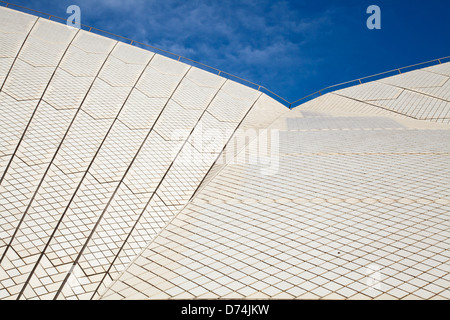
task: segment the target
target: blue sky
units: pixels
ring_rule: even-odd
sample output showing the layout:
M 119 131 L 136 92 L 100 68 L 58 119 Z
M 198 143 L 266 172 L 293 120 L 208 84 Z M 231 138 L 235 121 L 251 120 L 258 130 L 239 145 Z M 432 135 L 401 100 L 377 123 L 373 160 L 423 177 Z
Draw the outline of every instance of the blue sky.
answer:
M 62 17 L 67 17 L 66 8 L 72 4 L 80 6 L 82 23 L 158 47 L 182 55 L 257 83 L 292 101 L 327 86 L 412 64 L 450 55 L 450 0 L 407 1 L 393 0 L 315 0 L 280 1 L 258 0 L 229 0 L 225 1 L 189 0 L 130 0 L 126 1 L 110 0 L 10 0 L 13 3 Z M 366 28 L 367 7 L 374 4 L 381 8 L 381 30 L 370 30 Z

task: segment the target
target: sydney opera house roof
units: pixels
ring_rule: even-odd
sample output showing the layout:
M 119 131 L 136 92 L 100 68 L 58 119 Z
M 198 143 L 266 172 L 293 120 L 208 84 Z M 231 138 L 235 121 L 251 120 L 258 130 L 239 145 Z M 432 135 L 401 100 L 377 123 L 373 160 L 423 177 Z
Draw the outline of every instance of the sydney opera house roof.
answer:
M 160 54 L 92 33 L 0 6 L 0 299 L 450 299 L 450 66 L 447 62 L 331 92 L 290 109 L 261 91 Z

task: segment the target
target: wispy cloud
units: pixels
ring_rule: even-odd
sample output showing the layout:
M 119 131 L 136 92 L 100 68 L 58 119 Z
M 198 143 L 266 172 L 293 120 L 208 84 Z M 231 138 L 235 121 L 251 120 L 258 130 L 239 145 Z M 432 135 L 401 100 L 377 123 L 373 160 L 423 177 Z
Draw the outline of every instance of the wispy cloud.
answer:
M 115 0 L 79 1 L 85 22 L 100 24 L 102 28 L 114 31 L 126 36 L 210 65 L 249 79 L 267 86 L 275 78 L 279 78 L 279 84 L 286 80 L 281 78 L 295 71 L 305 72 L 305 66 L 310 66 L 320 59 L 306 55 L 302 50 L 302 46 L 315 39 L 318 34 L 326 32 L 332 23 L 329 12 L 318 12 L 313 16 L 304 17 L 288 1 L 276 2 L 264 0 L 254 1 L 241 1 L 231 0 L 222 2 L 205 0 L 187 1 L 174 0 L 158 1 L 135 0 L 123 2 Z
M 441 0 L 409 1 L 407 7 L 401 2 L 386 0 L 376 0 L 383 10 L 383 28 L 371 33 L 366 27 L 366 10 L 371 0 L 323 0 L 319 1 L 299 0 L 126 0 L 9 0 L 18 4 L 63 17 L 67 16 L 66 9 L 71 4 L 79 5 L 82 11 L 82 23 L 87 24 L 185 56 L 260 84 L 289 99 L 293 100 L 326 86 L 410 64 L 448 55 L 450 42 L 441 40 L 449 37 L 450 21 L 447 16 L 448 4 Z
M 197 0 L 192 1 L 178 0 L 130 0 L 126 1 L 112 0 L 81 0 L 77 1 L 63 0 L 51 3 L 62 11 L 70 4 L 76 4 L 80 6 L 82 14 L 82 23 L 90 25 L 193 59 L 255 82 L 274 90 L 273 82 L 282 89 L 294 72 L 307 74 L 310 67 L 319 62 L 321 58 L 309 55 L 302 48 L 327 30 L 332 23 L 330 14 L 324 10 L 307 16 L 303 15 L 288 1 L 275 2 L 267 0 L 240 1 L 236 0 L 219 1 Z M 32 0 L 35 8 L 50 6 L 50 0 L 38 1 Z

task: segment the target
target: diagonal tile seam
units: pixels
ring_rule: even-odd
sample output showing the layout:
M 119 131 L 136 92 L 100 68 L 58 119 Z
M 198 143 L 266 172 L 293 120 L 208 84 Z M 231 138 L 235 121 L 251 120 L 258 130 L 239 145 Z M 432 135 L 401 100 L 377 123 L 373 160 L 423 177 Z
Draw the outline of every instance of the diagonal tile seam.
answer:
M 22 43 L 21 48 L 20 46 L 19 50 L 14 58 L 13 62 L 10 67 L 8 72 L 1 86 L 0 87 L 0 92 L 2 92 L 3 87 L 7 80 L 9 75 L 15 64 L 30 34 L 34 28 L 40 17 L 36 17 L 36 19 L 29 31 L 27 35 Z
M 372 103 L 358 99 L 351 97 L 346 96 L 336 92 L 332 92 L 329 94 L 333 94 L 335 95 L 362 103 L 378 108 L 400 115 L 417 120 L 421 120 L 417 118 L 400 112 L 393 110 L 390 109 L 382 106 L 376 105 Z
M 397 100 L 400 96 L 406 89 L 404 88 L 399 87 L 397 88 L 402 89 L 401 91 L 397 93 L 395 97 L 382 99 L 371 99 L 363 100 L 368 102 L 377 101 L 393 101 Z M 392 86 L 392 85 L 384 83 L 377 81 L 373 83 L 382 83 L 384 85 L 393 87 Z M 350 98 L 352 97 L 350 96 L 345 96 Z M 343 90 L 345 90 L 344 88 Z M 339 91 L 341 91 L 340 89 Z
M 209 88 L 216 89 L 216 87 L 215 87 L 201 83 L 200 82 L 200 81 L 192 79 L 188 77 L 186 77 L 186 79 L 195 84 L 199 87 L 202 88 Z M 201 70 L 203 70 L 202 68 Z
M 41 99 L 37 98 L 25 99 L 20 99 L 20 100 L 15 97 L 9 93 L 5 91 L 2 91 L 1 93 L 7 96 L 17 102 L 32 101 L 38 101 Z
M 141 253 L 139 253 L 128 263 L 127 267 L 123 269 L 111 283 L 104 291 L 103 293 L 98 296 L 98 300 L 101 300 L 104 295 L 108 292 L 113 285 L 119 281 L 120 281 L 120 278 L 128 269 L 140 256 Z M 172 222 L 183 210 L 185 208 L 191 203 L 189 202 L 188 202 L 183 205 L 175 215 L 168 221 L 164 227 L 160 229 L 156 235 L 153 238 L 141 251 L 142 252 L 152 244 L 158 237 Z M 94 298 L 98 291 L 100 287 L 100 285 L 98 285 L 97 289 L 96 289 L 91 298 L 92 299 Z M 107 272 L 106 274 L 110 273 L 109 272 L 109 268 Z M 115 262 L 113 260 L 113 262 L 111 265 Z M 102 280 L 100 284 L 104 281 Z
M 99 69 L 96 76 L 93 80 L 73 118 L 55 153 L 50 163 L 39 184 L 38 188 L 34 194 L 33 199 L 36 193 L 43 181 L 45 176 L 59 151 L 68 133 L 76 119 L 79 112 L 82 106 L 94 84 L 95 80 L 100 73 L 113 50 L 117 46 L 118 42 L 116 42 L 103 62 L 102 66 Z M 45 252 L 57 230 L 64 216 L 66 211 L 65 210 L 61 218 L 58 222 L 53 231 L 49 239 L 39 257 L 35 265 L 31 271 L 24 285 L 18 295 L 17 300 L 19 300 L 23 293 L 31 278 L 39 264 Z M 27 212 L 31 204 L 31 201 L 27 208 Z M 75 195 L 76 191 L 72 196 L 72 200 Z
M 412 88 L 408 88 L 382 82 L 379 80 L 376 82 L 389 86 L 401 89 L 403 90 L 398 94 L 396 98 L 388 99 L 381 99 L 361 100 L 357 100 L 365 103 L 384 109 L 384 107 L 378 105 L 372 104 L 378 101 L 393 101 L 397 100 L 400 96 L 406 92 L 411 92 L 441 101 L 450 103 L 448 100 L 420 91 L 418 91 Z M 356 98 L 336 92 L 331 92 L 333 93 L 351 99 L 356 100 Z M 397 112 L 393 110 L 385 109 L 397 113 L 409 117 L 413 117 L 401 112 Z M 436 118 L 437 119 L 445 118 L 450 111 L 449 109 L 446 114 L 446 115 L 442 117 Z M 435 119 L 431 117 L 428 117 L 424 120 L 430 120 Z M 439 111 L 436 110 L 433 116 Z M 449 77 L 444 84 L 450 79 Z M 414 118 L 413 118 L 419 120 L 423 119 Z M 441 86 L 435 88 L 441 88 Z M 423 87 L 426 88 L 431 88 L 429 87 Z
M 93 298 L 99 289 L 104 280 L 109 273 L 116 260 L 124 247 L 135 228 L 140 219 L 153 198 L 156 194 L 157 191 L 179 155 L 188 141 L 195 129 L 198 124 L 209 107 L 215 99 L 225 84 L 227 83 L 228 79 L 225 80 L 215 94 L 198 119 L 196 124 L 193 127 L 190 133 L 180 148 L 163 176 L 160 180 L 157 186 L 144 207 L 141 212 L 137 219 L 132 228 L 125 239 L 121 247 L 114 258 L 104 276 L 97 287 L 92 296 L 91 299 Z M 181 83 L 181 80 L 177 87 L 172 94 L 173 95 L 178 87 Z M 191 66 L 188 71 L 192 68 Z M 102 211 L 102 216 L 104 213 Z
M 147 97 L 151 99 L 156 98 L 156 99 L 159 98 L 163 98 L 167 99 L 169 97 L 165 96 L 150 96 L 144 91 L 145 90 L 137 87 L 136 86 L 135 90 L 141 93 Z M 172 101 L 176 102 L 176 101 L 172 99 Z M 174 75 L 177 76 L 179 75 Z
M 147 140 L 151 132 L 157 132 L 153 130 L 161 115 L 170 101 L 172 101 L 171 98 L 177 89 L 180 84 L 192 67 L 189 67 L 176 87 L 160 112 L 157 118 L 154 122 L 140 146 L 135 155 L 115 189 L 113 193 L 110 197 L 105 207 L 102 211 L 88 238 L 84 244 L 73 264 L 62 283 L 55 296 L 54 299 L 57 299 L 62 290 L 71 274 L 77 264 L 94 233 L 101 220 L 115 195 L 119 189 L 126 175 L 129 171 L 137 156 Z M 100 285 L 103 281 L 104 277 L 100 283 Z M 143 73 L 146 69 L 145 67 Z M 137 80 L 139 81 L 141 77 Z
M 72 196 L 65 209 L 62 215 L 60 220 L 56 226 L 54 230 L 57 231 L 59 224 L 62 220 L 66 213 L 76 194 L 88 173 L 92 165 L 104 143 L 107 137 L 112 129 L 125 105 L 134 89 L 136 85 L 139 81 L 144 73 L 147 69 L 153 59 L 156 55 L 154 53 L 147 63 L 143 68 L 141 73 L 137 80 L 136 79 L 134 86 L 130 90 L 127 96 L 110 127 L 103 139 L 85 172 Z M 56 299 L 66 282 L 68 278 L 72 272 L 76 264 L 75 262 L 68 272 L 66 277 L 61 286 L 55 295 L 54 299 Z M 91 234 L 83 246 L 81 253 L 89 241 L 91 236 Z M 111 52 L 113 51 L 118 42 L 117 42 Z M 105 58 L 105 63 L 109 59 Z M 98 220 L 95 226 L 100 222 Z M 48 242 L 50 244 L 51 237 Z M 44 248 L 43 253 L 46 252 Z
M 366 220 L 368 220 L 367 218 Z
M 209 111 L 206 112 L 216 120 L 219 122 L 224 123 L 237 123 L 234 121 L 221 120 L 216 117 L 217 116 L 213 114 Z
M 424 95 L 433 98 L 445 101 L 446 102 L 450 102 L 448 100 L 419 91 L 418 91 L 413 88 L 396 85 L 389 83 L 383 82 L 384 79 L 379 79 L 381 80 L 377 80 L 373 83 L 379 83 L 388 86 L 396 88 L 403 89 L 398 93 L 397 93 L 395 97 L 386 99 L 373 99 L 361 100 L 365 102 L 380 101 L 388 101 L 397 100 L 404 91 L 409 91 Z M 415 87 L 418 88 L 441 88 L 450 80 L 450 76 L 444 76 L 448 78 L 447 79 L 441 86 L 425 87 Z M 437 74 L 430 71 L 424 70 L 423 71 L 435 74 Z M 353 98 L 350 96 L 348 96 L 344 94 L 340 94 L 349 98 Z M 338 93 L 335 91 L 331 93 Z
M 16 156 L 16 153 L 19 147 L 34 116 L 37 110 L 41 103 L 42 99 L 46 92 L 60 64 L 64 58 L 71 44 L 76 37 L 79 31 L 79 29 L 74 35 L 70 42 L 67 46 L 65 52 L 64 52 L 49 81 L 48 82 L 46 87 L 42 94 L 40 99 L 31 117 L 27 126 L 24 131 L 22 136 L 18 143 L 14 152 L 10 159 L 8 164 L 5 169 L 4 173 L 0 180 L 0 184 L 5 176 L 13 160 Z M 61 146 L 64 139 L 65 135 L 62 140 L 51 161 L 42 177 L 41 181 L 40 181 L 35 193 L 34 193 L 17 226 L 16 229 L 11 237 L 10 241 L 7 246 L 3 253 L 3 254 L 0 258 L 0 265 L 3 260 L 14 239 L 30 207 L 31 203 L 36 195 L 37 191 L 42 183 L 44 178 L 48 171 L 58 151 L 60 146 Z M 70 124 L 66 132 L 67 133 L 70 128 Z M 72 120 L 72 121 L 76 118 L 76 114 Z
M 117 280 L 116 279 L 116 281 L 117 281 Z
M 23 59 L 24 58 L 18 57 L 17 56 L 17 60 L 22 62 L 33 69 L 50 68 L 54 67 L 52 66 L 54 65 L 35 65 L 28 61 Z
M 423 69 L 421 69 L 422 71 L 437 75 L 445 76 L 446 77 L 450 77 L 450 75 L 449 74 L 445 74 L 430 70 L 427 68 Z M 433 66 L 439 66 L 444 64 L 446 63 L 440 63 Z M 434 67 L 432 66 L 434 65 L 430 66 L 430 67 Z
M 88 54 L 97 55 L 101 55 L 104 53 L 99 52 L 95 52 L 86 50 L 78 45 L 76 44 L 73 45 L 73 46 L 82 51 Z M 111 38 L 106 38 L 113 41 L 117 41 Z M 118 58 L 113 55 L 111 55 L 115 58 Z M 99 34 L 93 33 L 91 34 L 95 34 L 97 35 Z M 85 31 L 84 29 L 83 31 Z
M 399 85 L 388 84 L 390 86 L 404 90 L 400 93 L 404 93 L 405 91 L 409 91 L 436 99 L 446 102 L 450 102 L 450 101 L 443 98 L 442 97 L 438 97 L 428 93 L 416 90 L 415 88 L 425 89 L 430 88 L 441 88 L 450 80 L 449 76 L 442 86 L 426 87 L 417 87 L 413 88 L 409 87 L 403 87 Z M 395 100 L 399 98 L 400 94 L 394 99 L 379 99 L 371 100 L 369 101 L 386 100 Z M 383 85 L 388 83 L 384 83 L 383 81 Z
M 387 266 L 383 266 L 385 267 L 389 267 L 391 265 L 397 264 L 399 262 L 389 259 L 387 259 L 391 261 L 391 264 Z M 369 234 L 376 235 L 376 233 L 374 232 L 369 232 Z M 363 220 L 365 221 L 369 221 L 370 219 L 371 218 L 367 218 Z M 400 246 L 397 251 L 399 251 L 403 250 Z M 436 225 L 440 223 L 439 222 L 436 222 L 432 225 Z M 404 226 L 404 230 L 405 229 L 409 228 L 409 226 Z M 319 251 L 323 252 L 324 253 L 328 253 L 326 252 L 319 249 Z M 403 239 L 408 238 L 407 236 L 404 236 Z M 374 243 L 377 241 L 373 240 L 375 241 L 373 241 L 369 243 Z M 320 230 L 322 230 L 327 227 L 323 227 L 325 228 L 321 228 Z M 359 230 L 363 231 L 363 229 L 359 228 Z M 412 256 L 413 253 L 414 252 L 410 252 Z M 272 257 L 276 258 L 275 256 L 271 255 Z M 335 256 L 335 258 L 340 258 L 337 256 Z M 293 248 L 289 245 L 286 246 Z M 329 242 L 333 242 L 331 239 Z M 365 275 L 361 275 L 362 278 Z M 385 220 L 389 220 L 387 219 L 382 219 Z M 180 228 L 184 229 L 183 227 Z M 255 241 L 259 242 L 256 240 L 255 240 Z M 371 251 L 367 252 L 370 253 L 370 252 Z M 407 257 L 408 256 L 404 257 L 407 258 Z M 401 272 L 400 270 L 399 273 Z M 443 242 L 442 240 L 441 242 Z M 425 256 L 424 258 L 426 258 Z M 350 261 L 349 259 L 348 261 Z
M 221 151 L 217 156 L 215 160 L 206 173 L 203 177 L 196 189 L 192 195 L 189 200 L 189 202 L 193 199 L 202 186 L 203 183 L 208 175 L 211 171 L 214 166 L 220 158 L 226 148 L 231 140 L 233 139 L 236 132 L 239 128 L 248 115 L 262 95 L 262 93 L 261 93 L 253 104 L 249 109 L 241 120 L 236 127 L 234 131 L 230 136 L 228 140 L 223 147 Z M 209 114 L 219 121 L 216 117 L 209 112 L 207 113 Z M 249 140 L 249 144 L 251 143 Z
M 76 107 L 69 107 L 59 108 L 54 105 L 52 104 L 54 103 L 49 103 L 46 99 L 42 99 L 43 103 L 44 102 L 48 105 L 52 107 L 55 111 L 66 110 L 73 110 L 78 108 Z
M 442 77 L 449 78 L 445 80 L 442 85 L 424 86 L 414 87 L 417 88 L 440 88 L 444 86 L 450 78 L 450 75 L 445 74 L 441 74 L 428 70 L 429 67 L 425 67 L 422 69 L 418 69 L 410 71 L 408 72 L 417 71 L 418 71 L 435 75 L 438 75 Z M 401 87 L 400 86 L 393 84 L 385 82 L 388 77 L 386 78 L 382 78 L 375 81 L 381 83 L 388 85 L 397 87 Z M 423 79 L 423 77 L 419 77 L 422 79 Z M 439 65 L 434 65 L 437 66 Z
M 207 175 L 220 157 L 229 142 L 233 138 L 236 131 L 240 126 L 249 113 L 260 98 L 263 93 L 261 93 L 249 109 L 236 127 L 233 133 L 230 137 L 220 153 L 214 162 L 210 167 L 208 171 L 204 176 L 203 180 L 200 183 L 198 187 L 188 202 L 181 208 L 179 210 L 171 219 L 154 237 L 141 251 L 141 252 L 155 241 L 157 238 L 171 223 L 183 210 L 190 202 L 201 185 Z M 138 253 L 133 260 L 129 262 L 128 266 L 124 269 L 108 287 L 100 297 L 104 296 L 108 290 L 113 284 L 117 282 L 120 277 L 128 268 L 133 262 L 135 260 L 139 257 Z M 270 126 L 277 120 L 283 116 L 284 116 L 284 113 L 274 119 L 269 125 Z M 93 298 L 99 289 L 97 288 L 92 297 Z M 251 143 L 257 137 L 253 137 L 255 138 L 248 142 Z M 246 146 L 238 152 L 239 154 Z
M 46 86 L 39 99 L 29 99 L 32 100 L 38 100 L 38 101 L 34 110 L 30 117 L 30 118 L 17 144 L 12 156 L 6 166 L 4 170 L 3 174 L 0 178 L 0 186 L 3 181 L 16 153 L 17 152 L 34 117 L 39 107 L 40 103 L 46 92 L 50 84 L 50 83 L 54 76 L 73 41 L 78 34 L 79 30 L 74 34 L 71 40 L 69 44 L 68 44 L 57 65 L 54 69 L 52 74 Z M 3 87 L 7 80 L 9 75 L 15 64 L 25 43 L 31 33 L 39 18 L 35 22 L 32 28 L 31 28 L 18 53 L 0 89 L 0 92 L 2 92 Z M 0 260 L 0 264 L 3 258 L 3 256 Z
M 233 254 L 225 253 L 221 253 L 228 257 L 229 258 L 233 258 Z M 201 253 L 201 249 L 200 251 L 197 249 L 192 248 L 192 250 L 198 253 Z M 211 281 L 214 281 L 214 279 L 209 277 L 210 276 L 204 276 L 207 278 Z M 180 244 L 177 240 L 173 240 L 174 243 Z M 272 258 L 276 258 L 274 255 L 270 254 L 268 255 L 272 257 Z M 217 271 L 223 275 L 227 275 L 221 271 Z M 184 230 L 189 231 L 183 227 L 180 226 L 180 228 Z M 262 271 L 262 269 L 255 267 L 257 270 Z M 231 267 L 237 271 L 239 270 L 233 267 Z M 160 263 L 156 262 L 154 263 L 158 264 Z M 118 277 L 116 282 L 117 282 L 119 278 Z M 226 238 L 229 238 L 225 236 L 223 236 Z M 229 239 L 232 241 L 233 241 L 233 239 Z M 218 261 L 216 258 L 215 260 L 218 262 Z M 267 286 L 270 286 L 268 283 Z M 257 240 L 254 241 L 258 242 Z M 278 280 L 282 281 L 281 279 Z M 263 244 L 260 242 L 259 242 L 259 243 Z M 109 286 L 112 287 L 112 286 L 113 285 Z M 230 248 L 231 250 L 231 247 Z M 106 292 L 105 293 L 106 295 Z
M 113 53 L 111 56 L 116 59 L 121 61 L 123 63 L 127 65 L 131 65 L 136 66 L 142 65 L 142 63 L 138 62 L 134 63 L 136 62 L 128 62 L 117 56 Z M 154 53 L 150 51 L 149 51 L 149 53 Z M 123 43 L 126 44 L 128 43 Z
M 237 150 L 236 154 L 233 158 L 228 160 L 218 171 L 214 173 L 206 184 L 203 184 L 206 179 L 208 175 L 222 155 L 225 150 L 227 145 L 224 146 L 221 151 L 214 163 L 210 168 L 207 173 L 203 178 L 193 195 L 191 197 L 189 201 L 192 201 L 195 196 L 208 185 L 211 181 L 232 161 L 238 157 L 244 149 L 254 141 L 258 137 L 253 137 L 253 139 L 249 140 L 247 144 L 246 144 L 239 150 Z M 290 110 L 288 109 L 277 117 L 265 127 L 267 130 L 272 127 L 275 122 L 285 116 Z M 241 121 L 233 134 L 228 141 L 227 144 L 234 138 L 234 134 L 244 121 Z M 246 117 L 248 113 L 244 116 Z
M 111 88 L 127 88 L 132 87 L 129 85 L 119 85 L 110 83 L 110 80 L 104 79 L 102 77 L 98 77 L 98 79 L 102 81 L 106 84 Z M 135 66 L 143 66 L 140 64 L 132 64 Z

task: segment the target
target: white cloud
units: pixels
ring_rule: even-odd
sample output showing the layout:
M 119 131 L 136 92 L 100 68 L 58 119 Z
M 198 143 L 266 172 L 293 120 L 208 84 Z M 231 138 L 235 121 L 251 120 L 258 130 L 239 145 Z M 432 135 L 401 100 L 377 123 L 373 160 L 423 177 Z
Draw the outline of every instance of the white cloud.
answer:
M 187 1 L 183 0 L 130 0 L 126 1 L 112 0 L 83 0 L 77 1 L 64 0 L 57 2 L 60 8 L 73 3 L 79 5 L 82 11 L 82 23 L 86 24 L 167 50 L 212 66 L 262 84 L 274 82 L 276 78 L 278 83 L 287 82 L 286 78 L 294 72 L 309 72 L 305 66 L 311 67 L 319 61 L 317 57 L 306 55 L 302 49 L 323 34 L 328 33 L 332 22 L 333 11 L 326 11 L 305 15 L 293 7 L 292 3 L 285 1 L 256 0 L 244 1 L 231 0 L 223 1 L 193 0 Z

